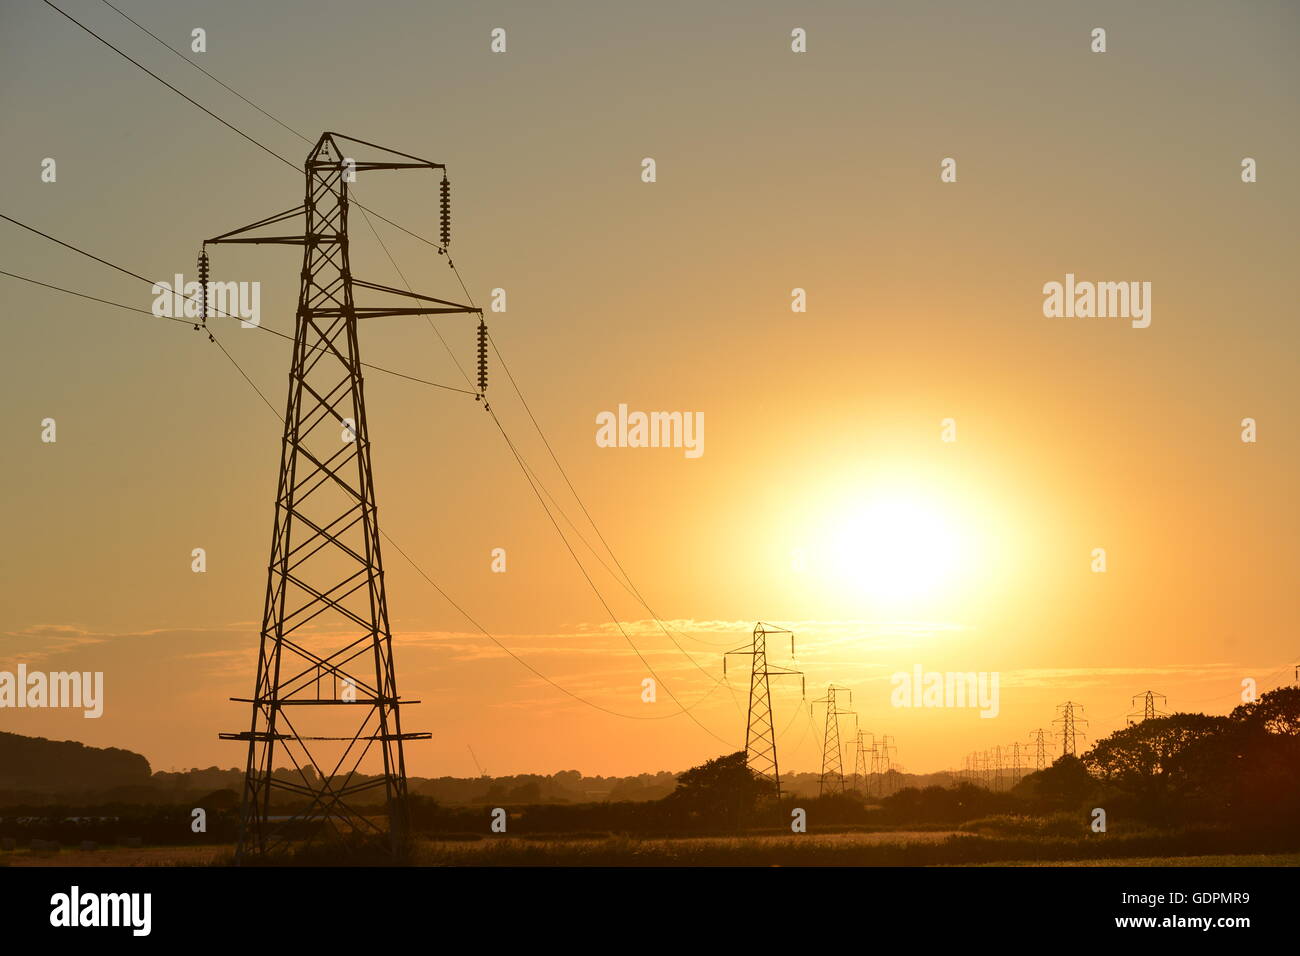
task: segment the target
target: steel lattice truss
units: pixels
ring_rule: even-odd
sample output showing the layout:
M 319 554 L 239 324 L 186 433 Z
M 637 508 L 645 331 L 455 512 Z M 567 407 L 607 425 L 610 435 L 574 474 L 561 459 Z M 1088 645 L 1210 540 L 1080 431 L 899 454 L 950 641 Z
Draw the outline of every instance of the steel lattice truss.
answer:
M 826 717 L 822 765 L 819 781 L 819 795 L 830 792 L 845 792 L 847 788 L 843 772 L 842 749 L 838 717 L 850 715 L 852 711 L 838 710 L 836 694 L 845 689 L 829 684 L 826 697 L 814 701 L 812 707 L 819 703 L 826 705 Z
M 776 797 L 780 797 L 780 779 L 769 680 L 771 676 L 802 676 L 802 672 L 778 666 L 770 666 L 767 661 L 766 636 L 770 633 L 791 633 L 791 653 L 793 657 L 793 635 L 790 631 L 759 622 L 755 625 L 751 645 L 727 652 L 724 656 L 724 672 L 726 657 L 730 655 L 746 655 L 752 658 L 750 689 L 746 736 L 746 764 L 758 778 L 772 783 Z
M 373 145 L 325 132 L 307 158 L 305 205 L 208 241 L 302 244 L 304 254 L 255 688 L 252 699 L 249 731 L 221 736 L 249 743 L 237 856 L 268 853 L 298 842 L 332 838 L 351 846 L 373 836 L 400 852 L 407 836 L 405 741 L 431 736 L 401 730 L 401 703 L 396 682 L 356 321 L 369 316 L 480 311 L 474 308 L 354 280 L 349 269 L 348 184 L 354 170 L 443 167 L 389 150 L 405 162 L 356 162 L 345 157 L 337 140 Z M 415 308 L 357 308 L 353 298 L 354 285 L 437 304 Z M 249 236 L 249 232 L 299 216 L 304 220 L 301 236 Z

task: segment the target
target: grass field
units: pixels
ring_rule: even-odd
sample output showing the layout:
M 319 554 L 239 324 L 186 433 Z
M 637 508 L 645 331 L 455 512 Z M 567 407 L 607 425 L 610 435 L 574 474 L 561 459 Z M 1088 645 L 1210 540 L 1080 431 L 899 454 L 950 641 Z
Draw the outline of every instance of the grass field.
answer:
M 1177 857 L 1150 857 L 1118 858 L 1076 861 L 1015 862 L 980 864 L 968 864 L 972 866 L 1032 866 L 1129 867 L 1273 867 L 1300 866 L 1300 853 L 1284 854 L 1232 854 Z
M 1150 844 L 1114 841 L 1050 839 L 993 839 L 946 831 L 892 831 L 731 837 L 638 838 L 605 836 L 559 839 L 502 836 L 468 840 L 422 840 L 416 845 L 415 866 L 925 866 L 1082 866 L 1087 867 L 1300 866 L 1300 853 L 1173 854 L 1124 853 Z M 0 866 L 71 867 L 133 866 L 157 867 L 223 865 L 231 860 L 234 848 L 228 844 L 193 847 L 104 847 L 94 851 L 66 848 L 56 852 L 19 850 L 0 853 Z
M 120 847 L 105 847 L 92 851 L 66 847 L 56 852 L 19 850 L 0 853 L 0 866 L 37 867 L 205 866 L 233 853 L 233 845 L 206 845 L 191 847 L 170 846 L 130 848 Z

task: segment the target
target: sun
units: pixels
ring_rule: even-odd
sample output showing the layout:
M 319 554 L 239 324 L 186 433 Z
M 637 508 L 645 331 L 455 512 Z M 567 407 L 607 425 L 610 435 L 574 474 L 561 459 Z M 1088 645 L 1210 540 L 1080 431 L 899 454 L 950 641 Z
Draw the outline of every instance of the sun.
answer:
M 905 496 L 891 495 L 848 505 L 838 514 L 828 538 L 829 572 L 846 586 L 861 594 L 880 601 L 909 600 L 938 595 L 952 583 L 962 559 L 961 535 L 952 517 L 938 504 Z

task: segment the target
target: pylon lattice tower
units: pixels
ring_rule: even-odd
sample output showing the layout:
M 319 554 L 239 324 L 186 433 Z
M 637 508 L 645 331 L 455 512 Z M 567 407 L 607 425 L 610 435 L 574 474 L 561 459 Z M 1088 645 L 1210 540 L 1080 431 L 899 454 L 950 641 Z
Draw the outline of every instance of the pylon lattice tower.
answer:
M 863 734 L 864 741 L 869 741 L 869 745 L 864 742 L 863 749 L 863 756 L 866 773 L 864 783 L 865 792 L 868 797 L 874 795 L 873 781 L 877 770 L 878 762 L 877 740 L 875 734 L 867 732 Z
M 864 743 L 864 738 L 870 735 L 859 729 L 855 736 L 854 785 L 853 790 L 868 794 L 870 768 L 867 748 Z M 862 788 L 859 788 L 859 780 L 862 780 Z
M 843 772 L 841 743 L 839 725 L 839 717 L 853 712 L 838 710 L 837 694 L 842 691 L 848 693 L 851 706 L 852 700 L 851 691 L 846 688 L 828 685 L 826 696 L 810 703 L 810 711 L 818 704 L 824 704 L 826 708 L 826 717 L 821 774 L 819 780 L 819 796 L 829 792 L 845 792 L 846 786 Z
M 1047 764 L 1046 736 L 1049 734 L 1045 729 L 1039 728 L 1031 735 L 1031 739 L 1035 742 L 1036 753 L 1035 758 L 1035 768 L 1039 771 L 1043 770 Z
M 886 791 L 890 782 L 889 776 L 893 769 L 893 760 L 891 754 L 896 755 L 897 748 L 891 735 L 883 735 L 874 739 L 874 760 L 879 781 L 879 795 L 883 797 L 887 795 Z
M 791 657 L 794 658 L 794 633 L 788 630 L 760 622 L 755 625 L 750 646 L 727 652 L 723 655 L 724 676 L 726 672 L 726 658 L 731 655 L 751 655 L 751 676 L 746 735 L 746 763 L 750 770 L 760 778 L 773 783 L 778 800 L 781 792 L 775 729 L 773 720 L 769 678 L 773 676 L 801 676 L 801 701 L 805 696 L 801 671 L 770 665 L 767 660 L 766 641 L 768 634 L 789 633 L 791 642 Z
M 1078 725 L 1088 723 L 1075 710 L 1082 711 L 1082 705 L 1068 701 L 1057 707 L 1061 715 L 1052 722 L 1059 723 L 1063 726 L 1060 732 L 1063 746 L 1062 755 L 1077 755 L 1077 748 L 1078 738 L 1085 736 Z
M 1008 789 L 1015 786 L 1022 777 L 1021 762 L 1021 744 L 1017 741 L 1010 744 L 1012 765 L 1010 769 L 1009 778 Z
M 272 243 L 304 246 L 267 584 L 253 697 L 235 700 L 252 705 L 249 731 L 220 736 L 249 744 L 236 857 L 263 855 L 298 842 L 335 841 L 350 847 L 373 839 L 400 853 L 408 836 L 404 742 L 432 736 L 401 730 L 400 705 L 397 688 L 357 332 L 358 318 L 476 312 L 480 309 L 354 279 L 349 262 L 348 185 L 361 170 L 444 169 L 442 165 L 328 131 L 317 142 L 305 162 L 306 186 L 303 205 L 214 238 L 207 243 Z M 353 287 L 419 300 L 418 307 L 356 306 Z M 340 140 L 389 154 L 375 161 L 359 162 L 344 156 Z M 299 235 L 266 235 L 257 231 L 302 216 L 303 229 Z M 287 773 L 277 771 L 276 759 L 291 763 Z M 382 807 L 373 807 L 374 794 L 382 794 Z M 286 802 L 271 806 L 277 791 Z
M 1130 702 L 1135 706 L 1139 699 L 1143 701 L 1140 719 L 1137 712 L 1128 715 L 1128 721 L 1130 725 L 1143 721 L 1153 719 L 1159 716 L 1165 716 L 1166 712 L 1156 707 L 1156 698 L 1160 699 L 1163 704 L 1167 701 L 1165 695 L 1149 690 L 1140 695 L 1135 695 Z

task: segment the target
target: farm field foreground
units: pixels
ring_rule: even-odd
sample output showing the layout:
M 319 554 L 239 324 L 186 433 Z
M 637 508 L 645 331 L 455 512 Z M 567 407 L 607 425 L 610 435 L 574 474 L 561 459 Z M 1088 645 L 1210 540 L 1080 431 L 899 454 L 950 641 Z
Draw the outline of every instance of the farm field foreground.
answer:
M 825 866 L 912 866 L 1253 867 L 1300 866 L 1300 853 L 1262 853 L 1122 855 L 1123 847 L 1111 845 L 1112 856 L 1088 853 L 1069 840 L 998 840 L 947 831 L 893 831 L 777 836 L 638 838 L 615 836 L 559 839 L 513 837 L 419 841 L 412 863 L 416 866 Z M 0 867 L 184 867 L 229 865 L 234 856 L 232 844 L 200 846 L 104 847 L 94 850 L 68 848 L 53 852 L 13 851 L 0 854 Z

